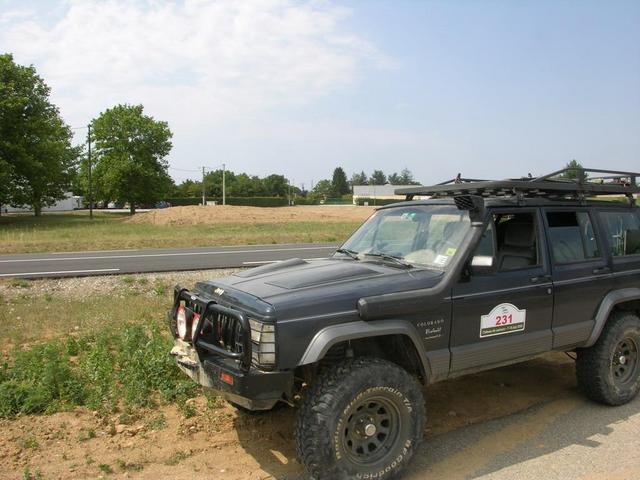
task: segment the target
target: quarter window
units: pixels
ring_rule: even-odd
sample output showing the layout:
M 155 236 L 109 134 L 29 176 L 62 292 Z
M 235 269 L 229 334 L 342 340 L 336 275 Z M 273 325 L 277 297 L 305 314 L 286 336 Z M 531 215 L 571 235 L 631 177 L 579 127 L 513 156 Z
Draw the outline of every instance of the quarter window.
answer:
M 549 227 L 549 235 L 552 252 L 555 263 L 565 263 L 588 260 L 594 258 L 598 258 L 600 254 L 592 225 L 589 216 L 586 212 L 547 212 L 547 220 Z
M 609 241 L 610 251 L 613 256 L 618 256 L 640 254 L 640 220 L 634 211 L 609 211 L 607 212 L 600 212 L 600 214 L 605 231 Z

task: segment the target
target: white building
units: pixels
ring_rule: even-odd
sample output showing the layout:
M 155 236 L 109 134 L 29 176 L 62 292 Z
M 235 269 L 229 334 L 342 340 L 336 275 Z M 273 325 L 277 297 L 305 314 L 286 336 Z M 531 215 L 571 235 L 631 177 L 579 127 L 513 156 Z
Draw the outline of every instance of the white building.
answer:
M 70 192 L 65 194 L 65 198 L 48 207 L 43 207 L 42 212 L 71 211 L 83 208 L 83 197 L 74 195 Z M 31 206 L 18 207 L 14 207 L 7 205 L 1 205 L 2 213 L 22 213 L 31 212 L 32 210 Z
M 353 186 L 353 203 L 358 205 L 358 199 L 365 199 L 380 200 L 378 199 L 390 200 L 394 199 L 400 201 L 404 200 L 405 196 L 403 195 L 395 195 L 395 189 L 416 187 L 418 185 L 396 185 L 386 184 L 384 185 L 369 185 Z M 418 199 L 417 195 L 415 198 Z

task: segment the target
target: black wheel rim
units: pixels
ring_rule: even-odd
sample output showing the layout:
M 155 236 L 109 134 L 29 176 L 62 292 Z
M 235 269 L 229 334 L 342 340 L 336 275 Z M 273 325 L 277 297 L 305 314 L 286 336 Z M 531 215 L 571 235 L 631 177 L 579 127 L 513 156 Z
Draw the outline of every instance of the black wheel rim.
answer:
M 343 448 L 347 456 L 352 462 L 364 465 L 371 465 L 383 458 L 396 446 L 401 428 L 401 418 L 397 407 L 388 399 L 381 397 L 371 397 L 363 400 L 352 408 L 347 414 L 347 419 L 343 434 Z
M 638 367 L 638 345 L 634 339 L 628 337 L 621 340 L 615 348 L 611 367 L 614 380 L 617 384 L 622 385 L 634 380 L 635 378 Z

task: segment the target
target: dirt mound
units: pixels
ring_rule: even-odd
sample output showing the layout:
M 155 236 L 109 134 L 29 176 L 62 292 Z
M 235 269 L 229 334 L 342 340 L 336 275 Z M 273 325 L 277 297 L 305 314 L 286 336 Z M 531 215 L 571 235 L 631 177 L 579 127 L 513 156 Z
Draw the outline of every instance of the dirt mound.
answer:
M 249 224 L 260 223 L 274 223 L 296 221 L 329 223 L 356 222 L 363 222 L 373 211 L 374 207 L 354 206 L 299 206 L 270 208 L 266 207 L 222 206 L 185 206 L 154 210 L 148 212 L 136 214 L 127 222 L 142 224 L 167 225 L 211 224 L 216 223 L 245 223 Z

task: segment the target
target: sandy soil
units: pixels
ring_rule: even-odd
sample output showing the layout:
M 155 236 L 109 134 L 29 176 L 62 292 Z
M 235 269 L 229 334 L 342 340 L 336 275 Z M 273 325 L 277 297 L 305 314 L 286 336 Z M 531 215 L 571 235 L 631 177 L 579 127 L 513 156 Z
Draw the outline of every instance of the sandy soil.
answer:
M 292 479 L 302 478 L 302 468 L 295 459 L 295 451 L 292 437 L 295 410 L 287 407 L 262 415 L 240 414 L 227 404 L 208 409 L 204 398 L 193 399 L 197 415 L 186 419 L 172 406 L 162 407 L 155 411 L 148 411 L 124 424 L 118 416 L 102 419 L 84 409 L 47 416 L 28 416 L 0 421 L 0 479 L 23 478 L 27 470 L 33 475 L 38 472 L 46 479 L 120 478 L 223 479 L 227 480 Z M 522 364 L 436 384 L 425 390 L 429 419 L 425 434 L 427 442 L 438 442 L 438 436 L 470 424 L 505 416 L 563 396 L 574 387 L 573 365 L 565 356 L 554 354 Z
M 204 223 L 271 223 L 293 221 L 338 223 L 343 222 L 360 222 L 366 219 L 373 211 L 374 207 L 354 206 L 303 206 L 268 208 L 237 206 L 182 206 L 164 209 L 160 209 L 138 214 L 126 221 L 133 223 L 148 223 L 158 225 L 180 225 Z

